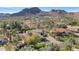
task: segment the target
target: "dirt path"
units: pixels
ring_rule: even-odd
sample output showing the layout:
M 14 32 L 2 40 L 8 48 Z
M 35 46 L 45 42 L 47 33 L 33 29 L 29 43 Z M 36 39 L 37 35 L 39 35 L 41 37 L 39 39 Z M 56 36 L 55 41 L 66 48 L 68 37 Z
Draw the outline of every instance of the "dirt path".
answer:
M 48 40 L 52 43 L 53 42 L 55 44 L 59 44 L 63 42 L 58 41 L 54 38 L 50 36 L 48 36 Z
M 61 45 L 63 42 L 58 41 L 54 38 L 48 35 L 47 39 L 50 40 L 48 41 L 59 46 L 61 46 Z

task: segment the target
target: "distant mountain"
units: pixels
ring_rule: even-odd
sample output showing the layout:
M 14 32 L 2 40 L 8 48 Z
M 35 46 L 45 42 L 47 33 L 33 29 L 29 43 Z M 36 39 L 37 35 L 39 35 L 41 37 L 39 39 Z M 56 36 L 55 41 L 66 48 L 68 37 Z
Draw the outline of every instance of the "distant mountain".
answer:
M 7 17 L 11 14 L 0 13 L 0 18 Z
M 38 7 L 34 7 L 32 8 L 26 8 L 21 11 L 17 13 L 12 14 L 9 16 L 24 16 L 32 14 L 34 14 L 34 15 L 41 12 L 41 11 Z
M 17 20 L 22 19 L 42 19 L 42 20 L 51 18 L 52 19 L 56 19 L 65 18 L 78 19 L 79 21 L 79 12 L 68 12 L 64 10 L 57 10 L 53 9 L 50 11 L 45 12 L 47 11 L 43 11 L 37 7 L 32 7 L 34 8 L 26 8 L 16 13 L 10 14 L 0 13 L 0 20 L 11 19 L 12 20 L 16 19 L 15 20 L 19 19 Z M 30 17 L 30 15 L 31 15 L 31 16 Z
M 64 10 L 58 10 L 52 9 L 51 12 L 56 12 L 60 14 L 63 13 L 68 13 Z

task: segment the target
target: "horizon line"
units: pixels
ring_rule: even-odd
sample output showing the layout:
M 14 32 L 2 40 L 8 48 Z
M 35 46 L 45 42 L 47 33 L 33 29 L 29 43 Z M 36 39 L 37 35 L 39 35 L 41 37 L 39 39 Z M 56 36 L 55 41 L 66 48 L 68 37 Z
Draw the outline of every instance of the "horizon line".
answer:
M 55 10 L 63 10 L 67 12 L 79 12 L 79 7 L 37 7 L 43 11 L 49 12 L 50 11 L 54 9 Z M 7 13 L 5 14 L 9 13 L 10 14 L 19 12 L 25 8 L 33 8 L 31 7 L 0 7 L 0 13 Z

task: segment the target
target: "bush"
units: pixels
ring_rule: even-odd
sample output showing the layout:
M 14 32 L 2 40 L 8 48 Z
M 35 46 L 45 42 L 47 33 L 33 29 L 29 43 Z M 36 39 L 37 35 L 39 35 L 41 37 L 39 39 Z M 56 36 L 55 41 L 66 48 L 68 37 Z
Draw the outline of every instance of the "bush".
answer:
M 39 49 L 46 46 L 46 43 L 45 42 L 42 42 L 35 44 L 34 48 L 37 49 Z
M 25 46 L 20 49 L 18 50 L 21 51 L 36 51 L 33 47 L 29 46 Z
M 65 24 L 61 24 L 63 23 L 59 24 L 56 26 L 59 28 L 67 28 L 67 25 Z
M 68 24 L 74 26 L 78 24 L 78 22 L 77 21 L 73 21 L 70 23 Z
M 42 47 L 38 50 L 41 51 L 52 51 L 54 46 L 53 45 L 52 43 L 46 42 L 44 47 Z
M 60 50 L 59 46 L 55 45 L 52 44 L 54 43 L 44 42 L 39 42 L 41 43 L 37 43 L 34 47 L 36 49 L 40 51 L 59 51 Z
M 32 34 L 31 36 L 27 37 L 25 42 L 28 44 L 33 44 L 37 43 L 41 41 L 41 37 L 40 36 L 36 34 Z
M 75 48 L 79 49 L 79 45 L 75 45 Z
M 71 39 L 71 37 L 67 36 L 63 36 L 65 37 L 59 37 L 58 40 L 64 42 Z

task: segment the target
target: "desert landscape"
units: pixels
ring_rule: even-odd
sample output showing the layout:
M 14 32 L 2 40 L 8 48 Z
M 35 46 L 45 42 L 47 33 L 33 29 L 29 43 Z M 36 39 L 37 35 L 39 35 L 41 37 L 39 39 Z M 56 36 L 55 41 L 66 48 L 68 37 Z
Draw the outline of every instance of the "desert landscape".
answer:
M 0 13 L 0 51 L 79 51 L 79 11 L 75 12 L 69 12 L 64 10 L 52 9 L 49 11 L 44 11 L 42 10 L 38 7 L 33 7 L 31 8 L 25 8 L 20 11 L 19 11 L 15 13 L 9 14 L 11 13 Z

